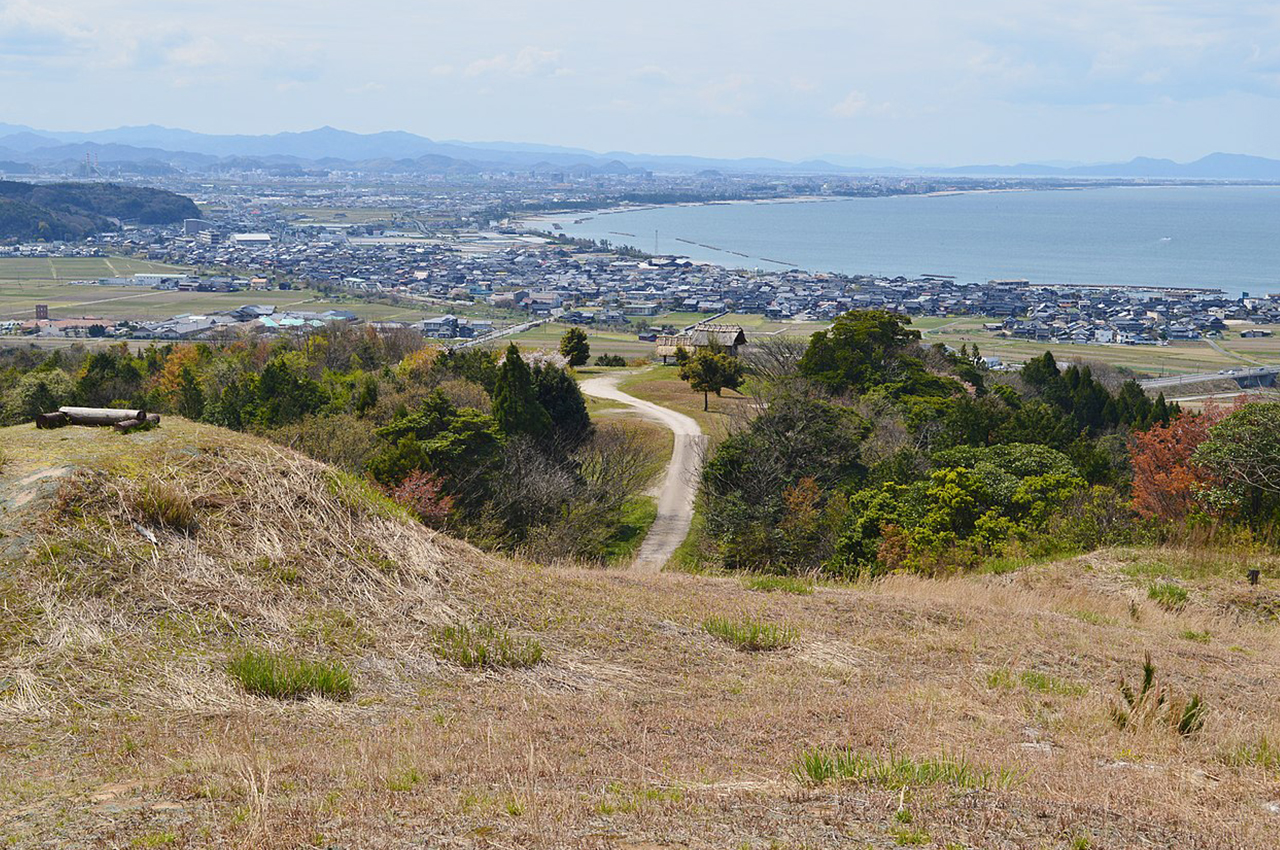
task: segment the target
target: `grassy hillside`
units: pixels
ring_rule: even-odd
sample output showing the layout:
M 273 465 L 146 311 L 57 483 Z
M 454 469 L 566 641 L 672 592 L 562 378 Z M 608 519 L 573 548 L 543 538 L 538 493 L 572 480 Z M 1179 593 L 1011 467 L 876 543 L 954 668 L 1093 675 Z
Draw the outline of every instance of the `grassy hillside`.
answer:
M 231 847 L 1010 847 L 1272 847 L 1280 818 L 1280 576 L 1275 562 L 1162 550 L 1113 550 L 1009 573 L 940 580 L 895 576 L 857 587 L 663 574 L 656 577 L 507 563 L 414 525 L 366 488 L 300 456 L 245 436 L 168 418 L 161 430 L 126 436 L 86 429 L 2 429 L 5 556 L 0 577 L 0 837 L 12 846 Z M 1202 697 L 1201 727 L 1181 734 L 1152 709 L 1119 726 L 1120 676 L 1133 684 L 1149 651 L 1168 704 Z M 1246 587 L 1240 573 L 1251 564 L 1264 569 L 1260 587 Z
M 93 233 L 117 229 L 117 220 L 134 220 L 142 224 L 163 224 L 199 217 L 198 208 L 189 198 L 163 190 L 104 183 L 60 183 L 40 185 L 0 180 L 0 239 L 39 240 L 75 240 Z

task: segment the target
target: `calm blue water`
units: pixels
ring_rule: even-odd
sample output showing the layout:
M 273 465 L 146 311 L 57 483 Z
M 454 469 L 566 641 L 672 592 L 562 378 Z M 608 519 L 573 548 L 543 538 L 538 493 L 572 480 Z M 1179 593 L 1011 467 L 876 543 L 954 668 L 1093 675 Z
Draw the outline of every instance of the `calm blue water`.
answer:
M 778 270 L 788 268 L 911 277 L 927 273 L 953 275 L 962 283 L 1023 277 L 1035 283 L 1066 283 L 1217 287 L 1232 294 L 1280 291 L 1280 187 L 1133 187 L 1084 190 L 846 199 L 827 202 L 670 207 L 593 215 L 579 226 L 572 223 L 584 213 L 553 218 L 570 234 L 653 250 L 656 229 L 659 252 L 740 267 Z M 684 238 L 708 248 L 677 241 Z

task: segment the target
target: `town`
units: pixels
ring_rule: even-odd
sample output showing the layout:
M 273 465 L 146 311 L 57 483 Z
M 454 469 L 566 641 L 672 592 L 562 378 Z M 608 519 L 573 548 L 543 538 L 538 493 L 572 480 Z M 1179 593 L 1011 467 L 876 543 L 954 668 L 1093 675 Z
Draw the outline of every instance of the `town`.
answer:
M 136 339 L 209 339 L 244 330 L 270 334 L 300 332 L 336 321 L 360 321 L 351 309 L 291 310 L 253 304 L 254 291 L 307 288 L 334 298 L 413 306 L 425 314 L 418 320 L 378 323 L 390 327 L 415 327 L 428 337 L 445 340 L 475 340 L 533 320 L 634 330 L 644 339 L 666 313 L 757 314 L 776 322 L 826 322 L 851 309 L 881 308 L 912 316 L 982 316 L 989 335 L 1045 343 L 1155 345 L 1228 333 L 1230 323 L 1248 323 L 1244 336 L 1270 336 L 1271 330 L 1255 326 L 1280 323 L 1280 294 L 1231 297 L 1221 290 L 1070 286 L 1027 280 L 960 281 L 942 274 L 911 278 L 846 275 L 815 270 L 734 268 L 572 239 L 513 213 L 515 188 L 396 188 L 377 194 L 322 189 L 259 177 L 260 184 L 203 185 L 199 199 L 207 217 L 172 226 L 136 226 L 73 243 L 0 245 L 0 257 L 134 257 L 192 270 L 184 273 L 149 273 L 75 281 L 85 286 L 136 287 L 197 293 L 244 291 L 246 301 L 229 309 L 182 313 L 149 322 L 61 312 L 6 322 L 3 333 L 45 336 L 101 336 Z M 523 184 L 527 204 L 555 207 L 615 203 L 633 178 L 560 184 L 532 178 Z M 703 179 L 664 187 L 671 194 L 696 191 L 707 197 L 743 191 L 734 181 Z M 907 191 L 908 184 L 886 187 L 883 181 L 862 186 L 867 191 Z

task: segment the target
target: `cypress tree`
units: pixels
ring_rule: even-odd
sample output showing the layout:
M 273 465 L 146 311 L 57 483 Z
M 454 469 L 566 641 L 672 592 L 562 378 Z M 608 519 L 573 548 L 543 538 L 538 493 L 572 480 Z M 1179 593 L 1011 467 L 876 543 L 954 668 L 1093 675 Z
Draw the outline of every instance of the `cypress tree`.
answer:
M 493 394 L 492 416 L 502 431 L 508 435 L 523 434 L 539 439 L 548 436 L 552 424 L 548 413 L 538 400 L 530 369 L 521 357 L 517 346 L 513 343 L 508 347 L 503 364 L 499 370 Z

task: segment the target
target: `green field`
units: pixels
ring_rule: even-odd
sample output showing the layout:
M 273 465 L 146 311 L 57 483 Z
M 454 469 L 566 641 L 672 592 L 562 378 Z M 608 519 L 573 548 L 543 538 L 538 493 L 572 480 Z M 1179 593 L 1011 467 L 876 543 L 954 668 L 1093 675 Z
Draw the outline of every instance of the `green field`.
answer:
M 655 344 L 638 340 L 634 319 L 632 326 L 606 330 L 584 326 L 590 345 L 592 359 L 601 354 L 621 355 L 629 360 L 652 357 Z M 732 314 L 716 320 L 716 323 L 735 324 L 743 327 L 749 341 L 754 337 L 781 334 L 807 337 L 815 331 L 828 327 L 826 323 L 768 321 L 761 314 Z M 526 348 L 557 350 L 561 338 L 572 325 L 550 322 L 513 337 L 518 344 Z M 669 324 L 681 328 L 708 318 L 712 314 L 668 313 L 646 319 L 653 328 Z
M 367 320 L 395 320 L 414 321 L 442 313 L 515 321 L 519 316 L 483 305 L 471 307 L 425 303 L 394 305 L 370 302 L 353 296 L 340 295 L 329 298 L 307 289 L 214 293 L 159 291 L 144 287 L 76 285 L 74 281 L 163 272 L 186 273 L 192 269 L 128 258 L 114 257 L 106 258 L 0 258 L 0 318 L 33 319 L 36 304 L 49 304 L 51 318 L 100 318 L 110 320 L 155 320 L 183 314 L 199 314 L 233 310 L 245 304 L 264 304 L 286 309 L 321 312 L 330 309 L 348 310 Z
M 1146 376 L 1208 372 L 1258 363 L 1280 363 L 1280 338 L 1241 339 L 1238 332 L 1252 326 L 1240 325 L 1225 333 L 1222 339 L 1171 342 L 1167 345 L 1077 345 L 1017 340 L 999 337 L 982 329 L 983 322 L 998 321 L 988 317 L 929 317 L 912 320 L 912 327 L 921 330 L 926 341 L 945 343 L 953 348 L 977 344 L 982 354 L 999 357 L 1008 363 L 1020 363 L 1051 350 L 1059 361 L 1080 361 L 1110 364 Z

